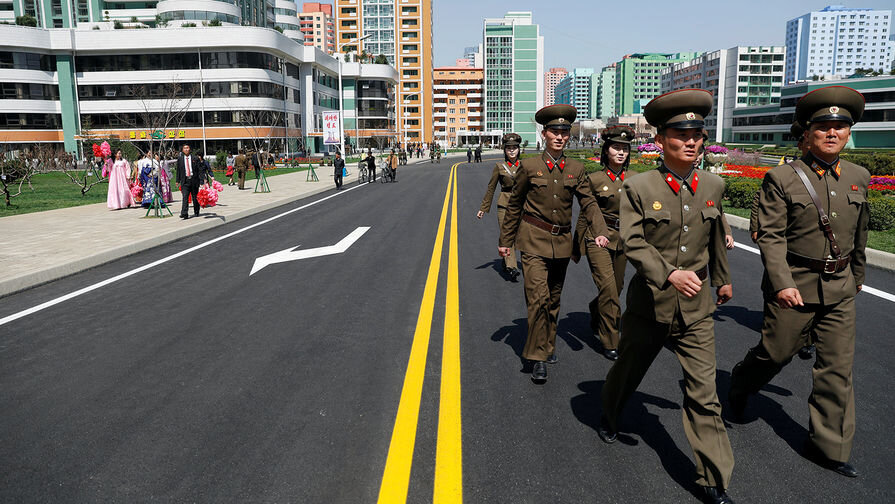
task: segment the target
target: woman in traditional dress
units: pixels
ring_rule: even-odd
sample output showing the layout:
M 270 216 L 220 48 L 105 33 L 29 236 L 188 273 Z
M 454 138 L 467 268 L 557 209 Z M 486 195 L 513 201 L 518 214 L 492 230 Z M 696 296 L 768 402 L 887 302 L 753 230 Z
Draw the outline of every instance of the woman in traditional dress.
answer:
M 164 203 L 173 203 L 173 197 L 170 185 L 170 175 L 173 164 L 177 161 L 170 161 L 162 162 L 158 154 L 155 154 L 153 160 L 153 168 L 158 168 L 159 180 L 159 187 Z
M 127 177 L 130 170 L 130 166 L 127 160 L 122 157 L 122 152 L 120 149 L 115 152 L 115 160 L 110 171 L 107 201 L 107 208 L 114 209 L 128 208 L 135 205 L 134 199 L 131 193 Z

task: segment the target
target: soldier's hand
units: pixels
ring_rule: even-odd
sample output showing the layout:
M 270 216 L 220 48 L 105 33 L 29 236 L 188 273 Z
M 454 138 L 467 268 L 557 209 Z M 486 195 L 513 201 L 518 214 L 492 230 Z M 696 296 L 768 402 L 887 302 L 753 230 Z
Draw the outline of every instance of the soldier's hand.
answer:
M 753 243 L 757 243 L 757 231 L 753 231 L 750 236 Z
M 695 272 L 686 270 L 675 270 L 669 275 L 668 280 L 675 289 L 686 296 L 692 298 L 701 290 L 702 283 Z
M 785 309 L 791 308 L 797 306 L 804 306 L 804 304 L 799 291 L 797 288 L 786 288 L 777 292 L 776 299 L 778 305 Z
M 477 218 L 480 219 L 483 217 L 484 213 L 482 210 L 479 210 L 476 215 Z
M 609 242 L 608 238 L 602 235 L 595 238 L 595 244 L 599 247 L 603 248 L 607 246 L 608 246 Z
M 857 292 L 860 292 L 862 289 L 862 285 L 857 285 Z
M 725 239 L 726 248 L 729 250 L 733 249 L 735 244 L 734 239 L 732 235 L 727 235 L 726 234 Z
M 716 305 L 721 305 L 729 301 L 732 297 L 732 284 L 727 284 L 717 288 L 716 294 L 717 296 Z
M 506 247 L 498 247 L 499 256 L 502 257 L 508 257 L 510 254 L 510 248 Z

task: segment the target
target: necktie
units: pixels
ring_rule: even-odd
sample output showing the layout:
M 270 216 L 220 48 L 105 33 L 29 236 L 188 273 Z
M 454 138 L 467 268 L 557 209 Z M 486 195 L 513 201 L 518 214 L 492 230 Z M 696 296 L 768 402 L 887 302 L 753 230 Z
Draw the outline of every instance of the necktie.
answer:
M 187 178 L 192 176 L 190 158 L 188 155 L 186 158 L 186 174 Z

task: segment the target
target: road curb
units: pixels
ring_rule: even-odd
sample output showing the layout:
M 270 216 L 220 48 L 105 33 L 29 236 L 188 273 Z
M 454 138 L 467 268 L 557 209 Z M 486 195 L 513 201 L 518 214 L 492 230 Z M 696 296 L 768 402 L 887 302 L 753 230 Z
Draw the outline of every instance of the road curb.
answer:
M 895 254 L 890 253 L 874 249 L 868 248 L 866 250 L 867 264 L 875 267 L 889 271 L 895 271 Z M 725 213 L 727 219 L 730 226 L 739 229 L 749 231 L 749 219 Z

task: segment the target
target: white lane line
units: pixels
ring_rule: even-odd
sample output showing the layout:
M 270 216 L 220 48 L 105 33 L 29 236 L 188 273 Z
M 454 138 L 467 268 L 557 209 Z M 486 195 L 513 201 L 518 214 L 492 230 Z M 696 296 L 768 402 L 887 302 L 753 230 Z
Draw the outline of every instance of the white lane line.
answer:
M 140 267 L 70 293 L 0 319 L 0 326 L 30 315 L 119 281 L 173 260 L 219 242 L 286 216 L 362 187 L 367 184 L 360 184 L 309 203 L 224 235 Z
M 861 291 L 862 292 L 876 296 L 891 302 L 895 302 L 895 295 L 878 289 L 873 288 L 867 285 L 864 285 Z M 742 249 L 760 256 L 760 250 L 754 247 L 737 243 L 735 243 L 735 247 Z

